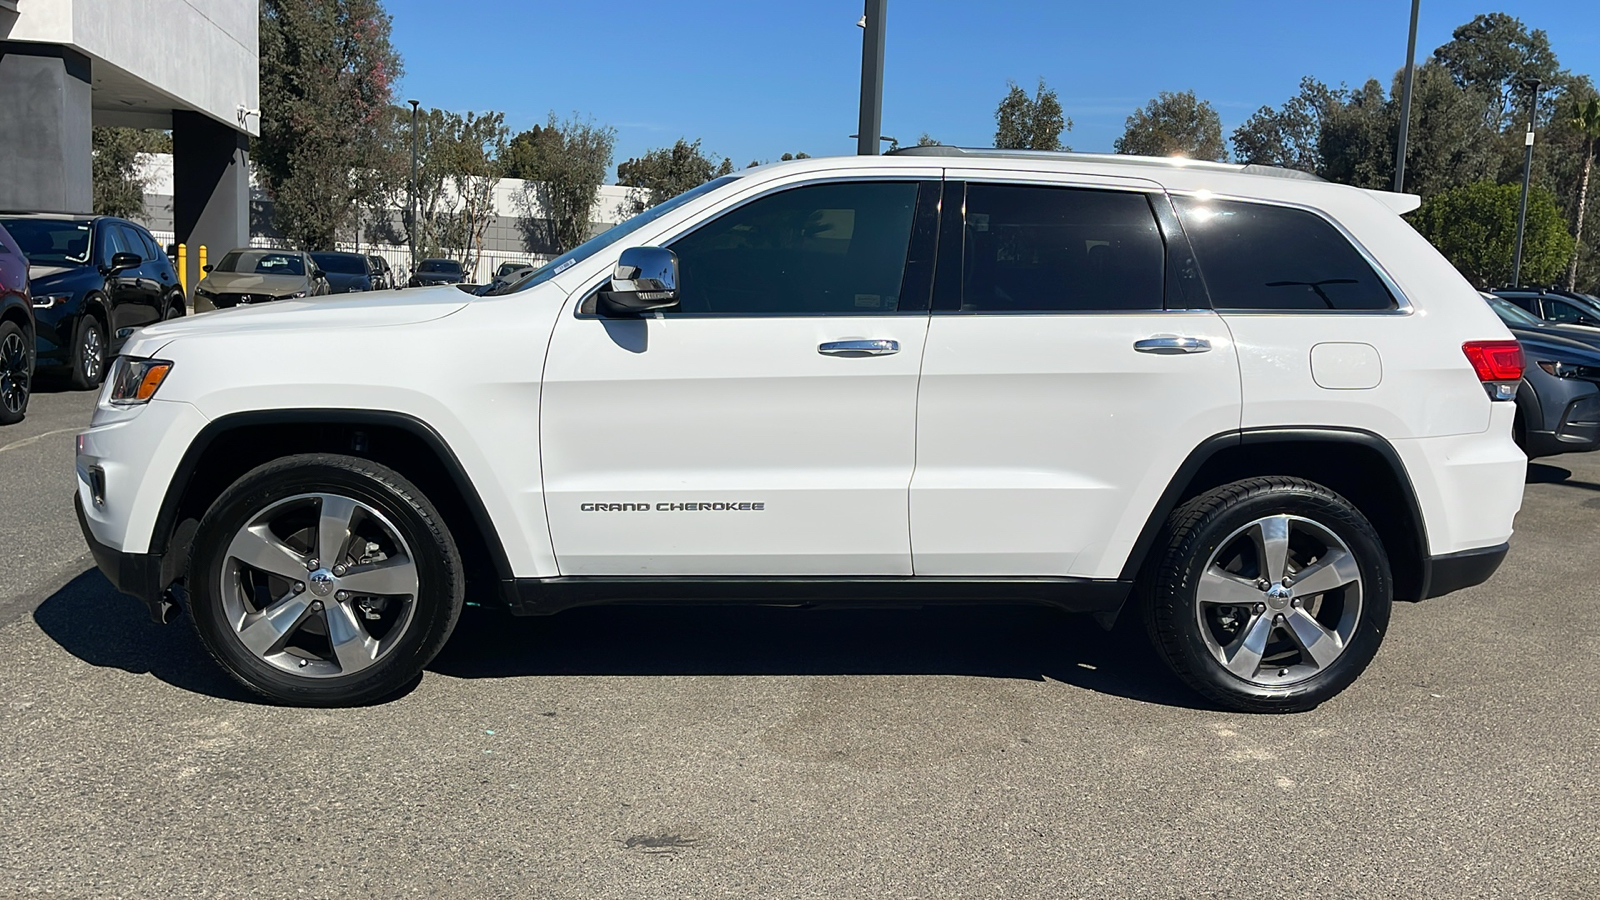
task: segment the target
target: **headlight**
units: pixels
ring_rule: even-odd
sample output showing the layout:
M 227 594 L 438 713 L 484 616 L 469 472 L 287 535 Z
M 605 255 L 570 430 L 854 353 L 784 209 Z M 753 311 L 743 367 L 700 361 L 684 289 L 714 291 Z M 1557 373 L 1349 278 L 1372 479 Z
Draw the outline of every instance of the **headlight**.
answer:
M 280 300 L 304 298 L 308 293 L 304 290 L 300 290 L 289 294 L 279 295 L 276 299 Z
M 205 287 L 200 286 L 195 289 L 196 296 L 200 296 L 210 298 L 216 297 L 216 293 Z
M 69 293 L 48 294 L 34 295 L 32 301 L 34 309 L 50 309 L 56 306 L 63 305 L 69 302 L 73 295 Z
M 113 405 L 126 406 L 141 405 L 149 402 L 172 369 L 173 362 L 162 360 L 125 357 L 117 357 L 107 380 L 110 385 L 106 399 Z
M 1536 364 L 1547 373 L 1557 377 L 1566 378 L 1589 379 L 1600 379 L 1600 367 L 1580 365 L 1571 363 L 1556 361 L 1540 361 Z

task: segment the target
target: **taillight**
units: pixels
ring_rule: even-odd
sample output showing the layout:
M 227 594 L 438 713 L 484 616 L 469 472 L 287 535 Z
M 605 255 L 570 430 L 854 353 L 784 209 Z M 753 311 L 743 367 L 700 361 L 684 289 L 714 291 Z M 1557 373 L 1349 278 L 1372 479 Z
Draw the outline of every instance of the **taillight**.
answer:
M 1513 399 L 1524 369 L 1524 358 L 1520 345 L 1515 341 L 1476 341 L 1464 343 L 1462 349 L 1492 399 L 1501 400 Z

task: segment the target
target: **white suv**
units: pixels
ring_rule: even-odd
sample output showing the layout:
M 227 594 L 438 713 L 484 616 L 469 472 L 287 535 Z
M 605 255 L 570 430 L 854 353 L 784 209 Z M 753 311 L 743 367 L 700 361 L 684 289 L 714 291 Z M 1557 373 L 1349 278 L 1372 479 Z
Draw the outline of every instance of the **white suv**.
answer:
M 411 680 L 443 645 L 468 597 L 530 615 L 601 602 L 750 602 L 787 605 L 1040 601 L 1113 623 L 1122 610 L 1143 618 L 1162 657 L 1194 688 L 1226 707 L 1266 711 L 1307 709 L 1348 686 L 1378 651 L 1394 599 L 1420 600 L 1486 580 L 1506 554 L 1526 465 L 1511 436 L 1521 352 L 1471 286 L 1400 217 L 1417 198 L 1338 186 L 1282 170 L 1130 157 L 921 148 L 881 157 L 808 159 L 719 178 L 612 228 L 496 295 L 474 297 L 452 288 L 253 306 L 151 327 L 131 338 L 78 445 L 78 513 L 102 571 L 164 621 L 185 605 L 210 653 L 242 683 L 279 702 L 320 705 L 371 702 Z

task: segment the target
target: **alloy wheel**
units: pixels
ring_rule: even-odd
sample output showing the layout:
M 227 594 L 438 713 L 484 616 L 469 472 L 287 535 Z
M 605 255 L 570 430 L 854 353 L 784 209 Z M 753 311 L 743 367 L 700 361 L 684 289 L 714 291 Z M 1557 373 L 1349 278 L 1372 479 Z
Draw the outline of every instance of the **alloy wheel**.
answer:
M 31 377 L 28 353 L 21 335 L 13 331 L 6 335 L 4 342 L 0 344 L 0 404 L 12 415 L 21 414 L 26 407 L 29 394 Z
M 288 497 L 261 510 L 236 532 L 226 550 L 218 587 L 225 618 L 241 644 L 257 657 L 283 671 L 310 678 L 325 678 L 356 673 L 377 663 L 400 642 L 413 621 L 420 582 L 413 551 L 392 523 L 375 507 L 352 498 L 328 492 Z
M 1348 545 L 1329 529 L 1310 519 L 1287 514 L 1259 518 L 1228 535 L 1209 558 L 1197 584 L 1195 610 L 1204 642 L 1212 657 L 1234 676 L 1256 685 L 1278 687 L 1302 681 L 1327 669 L 1344 653 L 1361 619 L 1363 581 L 1360 568 Z
M 82 344 L 83 372 L 86 380 L 91 384 L 96 383 L 100 380 L 103 361 L 103 348 L 99 325 L 92 325 L 85 330 Z

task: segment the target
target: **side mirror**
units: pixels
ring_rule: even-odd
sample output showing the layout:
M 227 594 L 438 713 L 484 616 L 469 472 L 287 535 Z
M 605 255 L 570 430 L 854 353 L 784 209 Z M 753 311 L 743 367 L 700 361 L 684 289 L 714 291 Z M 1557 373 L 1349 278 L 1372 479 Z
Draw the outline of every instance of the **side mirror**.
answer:
M 1595 327 L 1600 327 L 1600 319 L 1588 316 L 1580 316 L 1577 323 L 1584 326 Z
M 320 268 L 313 268 L 312 273 L 313 278 L 321 279 L 326 277 L 325 271 Z
M 139 255 L 129 252 L 119 252 L 112 255 L 109 274 L 114 274 L 129 269 L 138 267 L 142 263 L 142 259 Z
M 610 290 L 600 292 L 597 296 L 597 309 L 602 315 L 624 317 L 644 312 L 670 308 L 678 305 L 678 267 L 676 255 L 670 249 L 655 247 L 634 247 L 623 251 L 613 273 Z
M 212 264 L 208 264 L 202 267 L 203 272 L 209 273 L 213 270 L 214 266 Z

